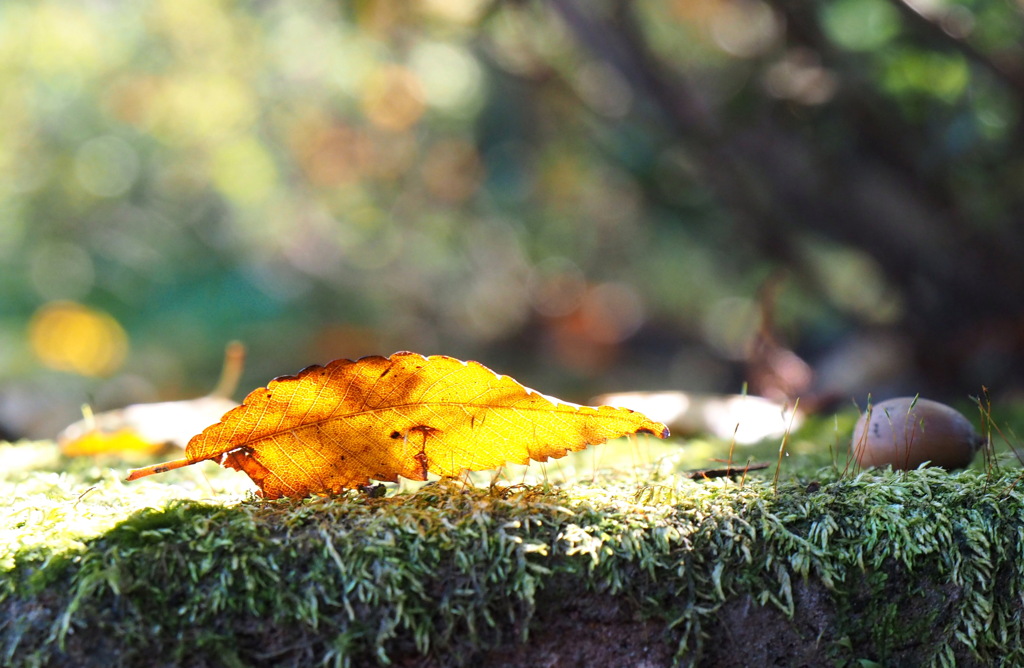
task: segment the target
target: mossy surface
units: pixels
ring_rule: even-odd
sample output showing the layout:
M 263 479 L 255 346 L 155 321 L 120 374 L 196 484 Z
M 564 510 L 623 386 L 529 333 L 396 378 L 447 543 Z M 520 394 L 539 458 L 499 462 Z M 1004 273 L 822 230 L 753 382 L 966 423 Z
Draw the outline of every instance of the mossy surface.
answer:
M 726 664 L 730 658 L 780 658 L 838 665 L 983 665 L 1024 663 L 1024 485 L 1017 484 L 1019 471 L 845 472 L 836 466 L 787 466 L 776 489 L 770 473 L 741 480 L 687 480 L 675 460 L 624 467 L 622 473 L 575 474 L 519 485 L 443 481 L 374 498 L 355 492 L 338 497 L 265 502 L 244 491 L 244 476 L 210 467 L 144 483 L 122 484 L 122 470 L 60 459 L 50 444 L 0 445 L 6 508 L 0 530 L 0 664 L 7 665 L 452 665 L 494 662 L 530 666 L 530 652 L 558 627 L 559 637 L 544 652 L 573 651 L 573 645 L 594 641 L 593 620 L 566 628 L 558 623 L 585 608 L 609 606 L 600 640 L 657 626 L 647 664 Z M 782 637 L 792 648 L 767 647 Z

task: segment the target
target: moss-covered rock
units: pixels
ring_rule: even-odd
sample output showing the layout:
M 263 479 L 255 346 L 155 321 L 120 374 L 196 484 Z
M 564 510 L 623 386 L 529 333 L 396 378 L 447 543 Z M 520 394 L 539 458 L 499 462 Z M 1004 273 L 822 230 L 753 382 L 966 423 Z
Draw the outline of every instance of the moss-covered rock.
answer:
M 333 498 L 267 502 L 245 495 L 212 496 L 199 485 L 122 486 L 114 472 L 84 465 L 67 475 L 32 466 L 6 476 L 3 491 L 12 502 L 1 529 L 6 540 L 0 547 L 0 663 L 17 666 L 484 665 L 865 665 L 987 665 L 1023 662 L 1024 495 L 1015 473 L 919 471 L 848 474 L 831 467 L 788 478 L 774 488 L 770 477 L 697 481 L 649 470 L 560 485 L 471 486 L 446 480 L 379 499 L 355 493 Z

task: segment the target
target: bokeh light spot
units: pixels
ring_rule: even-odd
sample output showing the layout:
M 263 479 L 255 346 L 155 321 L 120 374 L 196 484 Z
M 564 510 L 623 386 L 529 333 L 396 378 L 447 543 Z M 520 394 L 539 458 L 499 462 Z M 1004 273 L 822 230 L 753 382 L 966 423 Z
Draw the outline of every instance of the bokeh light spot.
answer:
M 259 141 L 249 137 L 221 146 L 214 155 L 212 176 L 219 189 L 229 198 L 242 205 L 262 204 L 272 192 L 277 181 L 277 170 L 272 158 Z
M 179 74 L 167 78 L 161 83 L 158 94 L 149 108 L 155 116 L 147 125 L 151 124 L 155 135 L 171 144 L 178 142 L 203 142 L 224 137 L 245 130 L 254 123 L 258 104 L 252 91 L 236 78 L 225 75 L 207 74 Z
M 836 43 L 848 49 L 862 51 L 877 49 L 886 45 L 896 36 L 900 29 L 898 10 L 884 0 L 841 0 L 825 6 L 823 14 L 825 29 Z
M 461 117 L 472 117 L 477 113 L 483 102 L 483 78 L 479 65 L 466 51 L 450 44 L 438 42 L 422 42 L 411 55 L 411 67 L 422 84 L 424 97 L 427 103 L 448 113 Z
M 363 94 L 363 110 L 371 122 L 381 129 L 398 132 L 406 130 L 416 123 L 423 114 L 425 106 L 423 90 L 418 77 L 411 71 L 404 67 L 394 65 L 379 68 L 369 79 Z
M 78 149 L 75 159 L 75 173 L 78 180 L 85 189 L 92 194 L 101 197 L 114 197 L 124 194 L 135 181 L 139 172 L 139 158 L 132 146 L 122 139 L 112 136 L 102 136 L 88 140 Z
M 45 304 L 34 314 L 29 324 L 29 336 L 33 352 L 45 366 L 56 370 L 70 372 L 88 376 L 106 376 L 117 370 L 124 361 L 128 348 L 128 338 L 122 326 L 110 314 L 71 301 L 58 301 Z
M 423 10 L 441 20 L 471 26 L 487 11 L 489 4 L 481 0 L 419 0 Z
M 789 99 L 802 104 L 811 105 L 822 104 L 832 99 L 838 87 L 838 80 L 834 74 L 822 66 L 816 53 L 807 49 L 795 48 L 788 51 L 781 60 L 772 65 L 767 71 L 764 79 L 766 88 L 772 96 L 782 99 Z
M 754 0 L 741 0 L 722 4 L 721 10 L 711 15 L 710 28 L 712 39 L 724 52 L 736 57 L 749 58 L 770 50 L 781 36 L 781 25 L 773 10 L 767 4 Z
M 43 76 L 63 75 L 92 70 L 101 63 L 104 44 L 101 28 L 83 8 L 75 7 L 75 3 L 41 3 L 35 12 L 13 16 L 15 20 L 21 19 L 21 31 L 11 31 L 15 41 L 22 41 L 23 55 L 37 72 Z

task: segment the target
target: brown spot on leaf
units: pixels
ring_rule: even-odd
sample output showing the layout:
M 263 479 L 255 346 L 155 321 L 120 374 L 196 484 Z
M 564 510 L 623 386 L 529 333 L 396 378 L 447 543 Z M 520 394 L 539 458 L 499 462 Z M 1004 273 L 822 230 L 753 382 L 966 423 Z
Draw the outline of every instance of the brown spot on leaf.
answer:
M 412 457 L 419 463 L 421 470 L 421 475 L 416 479 L 422 480 L 427 480 L 428 464 L 428 460 L 426 455 L 422 450 Z

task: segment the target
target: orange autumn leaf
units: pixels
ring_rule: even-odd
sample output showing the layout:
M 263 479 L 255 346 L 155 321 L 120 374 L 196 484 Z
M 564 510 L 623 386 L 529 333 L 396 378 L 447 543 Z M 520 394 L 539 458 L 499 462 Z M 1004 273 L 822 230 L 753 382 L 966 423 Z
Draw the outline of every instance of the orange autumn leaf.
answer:
M 429 473 L 454 477 L 466 470 L 494 469 L 506 463 L 544 461 L 620 436 L 643 432 L 666 438 L 669 429 L 639 413 L 623 408 L 579 406 L 543 395 L 476 362 L 399 351 L 388 358 L 377 356 L 336 360 L 325 366 L 310 366 L 293 376 L 280 377 L 249 394 L 242 404 L 187 443 L 186 458 L 131 471 L 130 480 L 207 460 L 216 460 L 227 467 L 245 471 L 260 489 L 263 498 L 296 497 L 331 493 L 368 484 L 371 479 L 395 482 L 399 476 L 424 481 Z

